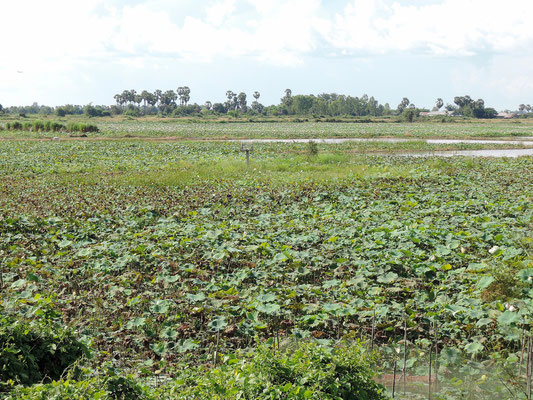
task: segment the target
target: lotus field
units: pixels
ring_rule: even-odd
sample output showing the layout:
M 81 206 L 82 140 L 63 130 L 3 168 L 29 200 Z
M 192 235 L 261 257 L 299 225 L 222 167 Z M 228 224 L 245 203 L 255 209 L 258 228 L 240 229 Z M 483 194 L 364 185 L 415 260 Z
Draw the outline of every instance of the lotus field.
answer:
M 78 124 L 84 125 L 96 123 L 99 131 L 98 136 L 112 138 L 124 137 L 128 138 L 137 137 L 198 139 L 245 138 L 325 138 L 340 137 L 344 138 L 387 137 L 424 138 L 430 137 L 453 138 L 529 137 L 533 136 L 533 123 L 529 120 L 500 121 L 492 120 L 481 122 L 455 120 L 447 123 L 429 122 L 408 123 L 390 122 L 369 122 L 352 120 L 352 123 L 330 122 L 326 119 L 311 120 L 307 119 L 296 119 L 285 121 L 253 119 L 249 121 L 241 119 L 233 120 L 194 119 L 190 120 L 151 117 L 134 119 L 84 118 L 58 118 L 50 117 L 52 121 L 67 127 Z M 58 132 L 30 129 L 23 129 L 16 132 L 6 129 L 8 122 L 4 123 L 0 122 L 0 138 L 29 138 L 58 136 Z M 59 134 L 59 136 L 68 136 L 72 129 Z M 21 120 L 18 125 L 33 125 Z M 35 120 L 33 126 L 41 122 Z
M 474 399 L 526 399 L 530 388 L 533 315 L 533 158 L 422 158 L 361 154 L 353 144 L 323 145 L 268 143 L 254 145 L 249 167 L 239 144 L 225 142 L 59 141 L 7 141 L 0 142 L 0 322 L 0 393 L 6 398 L 229 399 L 376 399 L 395 398 Z M 460 127 L 470 135 L 512 132 L 525 135 L 519 124 Z M 272 127 L 263 123 L 248 132 L 230 123 L 216 125 L 217 133 L 255 138 Z M 323 124 L 286 124 L 291 129 L 280 136 L 322 135 Z M 175 134 L 162 125 L 132 128 L 133 133 L 155 130 L 157 136 Z M 100 131 L 128 133 L 120 124 L 99 125 Z M 376 144 L 371 150 L 386 151 L 405 144 Z M 360 134 L 388 135 L 371 129 L 381 125 L 367 124 Z M 345 124 L 333 124 L 334 136 L 345 136 Z M 449 136 L 454 124 L 436 126 Z

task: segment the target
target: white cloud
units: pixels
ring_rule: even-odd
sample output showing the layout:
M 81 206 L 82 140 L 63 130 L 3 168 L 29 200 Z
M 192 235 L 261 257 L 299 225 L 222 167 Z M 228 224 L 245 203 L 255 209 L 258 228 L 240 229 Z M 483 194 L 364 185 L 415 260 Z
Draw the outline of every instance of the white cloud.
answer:
M 207 6 L 206 11 L 206 23 L 210 25 L 219 26 L 223 23 L 226 18 L 232 15 L 235 10 L 235 6 L 236 0 L 219 0 Z
M 502 97 L 507 101 L 512 101 L 516 98 L 518 102 L 531 102 L 531 96 L 533 93 L 533 82 L 530 77 L 533 76 L 533 56 L 529 55 L 518 55 L 511 58 L 504 55 L 494 56 L 486 65 L 480 66 L 472 66 L 465 68 L 452 70 L 452 79 L 453 85 L 459 93 L 466 93 L 469 91 L 479 93 L 487 98 L 492 97 L 492 102 L 502 102 L 498 97 Z M 511 106 L 517 106 L 518 104 L 511 104 Z
M 487 57 L 488 65 L 481 67 L 471 67 L 466 74 L 472 82 L 490 81 L 487 87 L 503 87 L 506 95 L 524 95 L 533 93 L 531 61 L 519 56 L 533 53 L 533 30 L 529 21 L 533 11 L 532 0 L 448 0 L 417 1 L 373 0 L 347 0 L 341 8 L 326 0 L 138 0 L 134 2 L 101 0 L 20 0 L 3 2 L 0 37 L 4 38 L 0 55 L 0 93 L 9 95 L 53 90 L 55 84 L 62 89 L 77 85 L 81 87 L 94 70 L 94 82 L 106 71 L 142 71 L 160 65 L 167 66 L 170 59 L 189 64 L 193 63 L 256 62 L 262 66 L 295 67 L 303 65 L 310 56 L 322 57 L 326 62 L 345 62 L 346 57 L 358 58 L 376 55 L 422 55 L 460 58 L 482 54 Z M 469 83 L 458 78 L 454 80 L 459 91 Z
M 329 18 L 325 17 L 328 6 L 325 0 L 212 0 L 203 4 L 203 16 L 187 16 L 186 9 L 180 14 L 179 9 L 171 14 L 157 2 L 144 1 L 130 6 L 108 6 L 104 0 L 75 1 L 67 0 L 53 0 L 46 2 L 27 0 L 9 3 L 4 8 L 4 18 L 0 30 L 1 36 L 10 38 L 1 56 L 11 69 L 17 65 L 32 68 L 36 59 L 54 67 L 66 67 L 81 59 L 94 60 L 121 57 L 122 53 L 147 59 L 159 54 L 192 60 L 208 62 L 218 57 L 252 57 L 260 61 L 276 65 L 294 65 L 302 62 L 304 56 L 318 51 L 322 54 L 383 54 L 391 52 L 415 52 L 433 55 L 456 56 L 472 55 L 481 52 L 503 52 L 532 47 L 533 35 L 528 19 L 533 13 L 533 0 L 512 0 L 503 5 L 498 1 L 486 0 L 445 0 L 427 5 L 406 5 L 388 0 L 350 0 L 341 12 Z M 180 15 L 178 19 L 170 15 Z
M 493 51 L 498 52 L 515 50 L 524 46 L 531 46 L 533 42 L 533 32 L 530 28 L 529 16 L 533 14 L 533 2 L 529 0 L 516 0 L 505 3 L 491 0 L 444 0 L 439 3 L 419 6 L 402 5 L 398 2 L 393 3 L 380 0 L 352 0 L 346 7 L 343 13 L 337 15 L 326 36 L 331 47 L 341 47 L 355 52 L 384 53 L 388 52 L 415 51 L 436 55 L 471 55 L 483 51 Z

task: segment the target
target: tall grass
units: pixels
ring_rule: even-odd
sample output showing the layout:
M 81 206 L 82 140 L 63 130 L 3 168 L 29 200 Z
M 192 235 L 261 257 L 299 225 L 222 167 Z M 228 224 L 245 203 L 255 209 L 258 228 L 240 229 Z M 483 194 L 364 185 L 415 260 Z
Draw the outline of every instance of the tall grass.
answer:
M 58 132 L 81 133 L 88 133 L 99 132 L 99 128 L 95 125 L 83 123 L 70 123 L 66 125 L 57 122 L 49 121 L 44 122 L 40 120 L 36 120 L 34 121 L 21 123 L 17 121 L 13 122 L 8 122 L 5 127 L 6 130 L 11 131 L 45 132 Z

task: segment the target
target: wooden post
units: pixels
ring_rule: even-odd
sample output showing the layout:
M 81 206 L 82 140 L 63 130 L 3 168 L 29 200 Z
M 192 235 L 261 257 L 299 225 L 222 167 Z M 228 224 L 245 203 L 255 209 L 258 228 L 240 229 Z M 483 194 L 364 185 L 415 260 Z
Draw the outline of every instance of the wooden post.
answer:
M 248 167 L 250 164 L 250 152 L 254 151 L 253 150 L 253 143 L 250 148 L 244 148 L 244 146 L 245 145 L 241 144 L 241 151 L 246 153 L 246 159 Z

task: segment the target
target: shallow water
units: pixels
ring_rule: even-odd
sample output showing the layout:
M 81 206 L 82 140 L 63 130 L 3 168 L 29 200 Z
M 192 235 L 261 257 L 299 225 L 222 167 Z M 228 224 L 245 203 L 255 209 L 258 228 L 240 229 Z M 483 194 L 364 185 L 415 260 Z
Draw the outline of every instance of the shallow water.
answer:
M 339 144 L 351 142 L 380 142 L 391 143 L 414 142 L 422 142 L 430 144 L 507 144 L 529 146 L 533 146 L 533 141 L 529 140 L 524 140 L 484 139 L 421 139 L 399 138 L 327 138 L 323 139 L 254 139 L 230 140 L 234 142 L 251 143 L 307 143 L 311 141 L 321 144 Z
M 465 150 L 443 151 L 412 153 L 395 153 L 395 155 L 410 157 L 452 157 L 456 156 L 479 157 L 502 157 L 515 158 L 523 156 L 533 156 L 533 149 L 496 149 L 492 150 L 488 149 L 489 150 Z M 381 153 L 379 154 L 387 155 L 387 153 Z
M 469 139 L 419 139 L 397 138 L 327 138 L 325 139 L 256 139 L 232 140 L 232 142 L 251 143 L 307 143 L 310 141 L 320 144 L 339 144 L 353 142 L 379 142 L 394 143 L 417 142 L 423 142 L 429 144 L 507 144 L 523 146 L 533 146 L 533 141 L 527 140 L 481 139 L 483 140 Z M 460 150 L 413 152 L 397 153 L 381 152 L 372 154 L 385 155 L 395 155 L 409 157 L 449 157 L 458 156 L 481 157 L 507 157 L 514 158 L 533 155 L 533 148 L 524 149 L 495 149 L 473 150 Z M 531 140 L 531 137 L 526 138 Z

